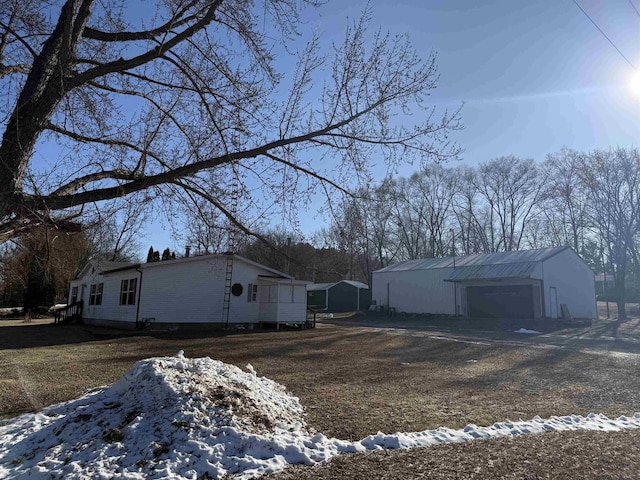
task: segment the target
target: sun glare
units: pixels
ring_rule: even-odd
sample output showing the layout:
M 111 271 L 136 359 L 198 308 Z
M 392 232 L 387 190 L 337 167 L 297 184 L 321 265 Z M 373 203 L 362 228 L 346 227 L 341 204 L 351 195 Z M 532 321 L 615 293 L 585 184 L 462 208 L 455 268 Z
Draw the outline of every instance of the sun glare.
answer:
M 635 98 L 640 99 L 640 72 L 635 72 L 630 78 L 628 82 L 628 88 L 630 92 Z

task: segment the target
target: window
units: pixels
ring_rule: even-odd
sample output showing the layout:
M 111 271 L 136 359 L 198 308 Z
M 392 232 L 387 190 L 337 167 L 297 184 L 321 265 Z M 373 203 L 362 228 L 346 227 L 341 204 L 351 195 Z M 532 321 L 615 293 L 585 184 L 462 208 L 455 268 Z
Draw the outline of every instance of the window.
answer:
M 73 286 L 71 292 L 70 304 L 76 303 L 77 302 L 78 292 L 78 286 Z
M 255 302 L 257 301 L 258 293 L 258 285 L 256 284 L 250 284 L 252 283 L 248 284 L 247 297 L 247 301 L 250 302 Z
M 234 283 L 231 288 L 231 292 L 234 296 L 239 297 L 243 292 L 243 287 L 241 284 L 237 283 Z
M 90 288 L 90 292 L 89 305 L 100 305 L 102 304 L 103 282 L 98 284 L 92 284 Z
M 137 283 L 137 278 L 133 278 L 131 279 L 125 279 L 121 281 L 120 301 L 120 305 L 135 305 L 135 298 Z
M 289 303 L 293 302 L 293 286 L 291 285 L 280 285 L 280 297 L 279 299 L 280 303 Z

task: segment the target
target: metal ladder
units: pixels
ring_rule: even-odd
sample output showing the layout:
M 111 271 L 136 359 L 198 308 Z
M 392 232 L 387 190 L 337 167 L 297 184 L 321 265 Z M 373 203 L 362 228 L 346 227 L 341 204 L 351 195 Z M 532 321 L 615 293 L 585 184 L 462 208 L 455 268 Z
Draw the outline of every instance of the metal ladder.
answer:
M 229 323 L 229 317 L 232 289 L 233 263 L 236 250 L 236 227 L 232 224 L 229 229 L 228 238 L 228 243 L 226 255 L 226 266 L 224 290 L 223 305 L 223 321 L 226 327 Z M 238 174 L 232 162 L 231 164 L 233 172 L 231 199 L 231 213 L 234 219 L 237 218 L 239 190 L 239 183 Z

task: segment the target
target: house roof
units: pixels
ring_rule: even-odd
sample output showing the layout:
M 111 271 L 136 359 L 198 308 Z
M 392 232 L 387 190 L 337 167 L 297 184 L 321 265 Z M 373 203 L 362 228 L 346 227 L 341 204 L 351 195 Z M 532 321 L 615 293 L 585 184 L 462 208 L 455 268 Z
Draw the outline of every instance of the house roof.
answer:
M 308 285 L 307 290 L 310 291 L 328 290 L 330 288 L 340 283 L 346 283 L 352 286 L 362 289 L 369 289 L 368 285 L 358 281 L 346 280 L 342 280 L 337 282 L 325 283 L 312 284 Z
M 130 268 L 135 265 L 128 262 L 122 262 L 102 260 L 94 259 L 90 259 L 85 265 L 79 273 L 76 278 L 80 278 L 84 276 L 88 270 L 88 269 L 92 267 L 99 271 L 103 273 L 111 271 Z
M 411 260 L 391 265 L 375 271 L 374 273 L 383 272 L 417 270 L 427 270 L 441 268 L 453 268 L 455 263 L 455 268 L 462 270 L 462 267 L 474 267 L 504 265 L 515 264 L 526 264 L 529 266 L 513 267 L 505 267 L 502 271 L 503 274 L 518 271 L 525 272 L 530 266 L 527 264 L 533 264 L 545 261 L 557 254 L 571 248 L 570 247 L 555 247 L 542 249 L 526 250 L 511 252 L 499 252 L 484 254 L 477 254 L 453 257 Z M 466 270 L 469 272 L 479 272 L 483 269 L 476 268 L 475 270 Z M 498 274 L 500 269 L 493 268 L 492 274 Z M 487 278 L 485 277 L 473 277 L 476 278 Z M 464 275 L 462 272 L 458 275 Z
M 105 274 L 114 273 L 131 269 L 142 268 L 154 268 L 182 263 L 194 262 L 219 258 L 226 258 L 227 254 L 198 255 L 171 260 L 167 260 L 158 262 L 138 263 L 116 262 L 97 262 L 94 260 L 90 261 L 83 269 L 78 277 L 79 278 L 85 274 L 85 271 L 89 265 L 93 265 Z M 284 273 L 253 261 L 234 253 L 234 261 L 238 260 L 273 274 L 276 278 L 292 279 L 293 277 Z

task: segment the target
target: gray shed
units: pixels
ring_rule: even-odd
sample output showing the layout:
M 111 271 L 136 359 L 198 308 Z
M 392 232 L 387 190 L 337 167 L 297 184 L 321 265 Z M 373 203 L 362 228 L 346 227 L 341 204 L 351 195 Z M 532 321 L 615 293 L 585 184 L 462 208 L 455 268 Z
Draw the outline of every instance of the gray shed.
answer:
M 326 311 L 331 313 L 361 311 L 367 309 L 371 302 L 371 294 L 368 286 L 362 282 L 347 280 L 343 280 L 338 282 L 328 283 L 312 284 L 307 286 L 307 303 L 309 307 L 320 308 L 326 308 Z
M 458 257 L 412 260 L 395 264 L 373 272 L 372 279 L 373 300 L 379 305 L 388 306 L 399 312 L 445 314 L 455 314 L 468 317 L 511 318 L 557 318 L 562 316 L 562 305 L 566 306 L 565 313 L 575 317 L 596 318 L 597 314 L 595 296 L 594 274 L 581 258 L 568 246 L 533 250 L 469 255 Z

